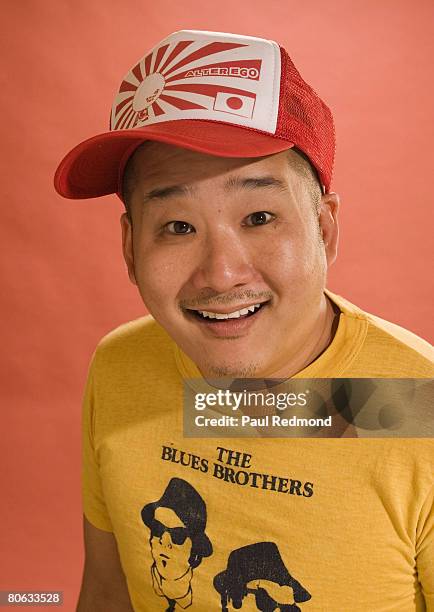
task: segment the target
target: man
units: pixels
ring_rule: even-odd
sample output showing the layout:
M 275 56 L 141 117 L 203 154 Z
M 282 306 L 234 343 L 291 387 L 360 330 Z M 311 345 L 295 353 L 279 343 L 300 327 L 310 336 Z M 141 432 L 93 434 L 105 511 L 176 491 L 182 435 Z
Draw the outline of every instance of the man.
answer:
M 311 599 L 302 605 L 307 609 L 345 612 L 434 610 L 433 479 L 434 448 L 431 440 L 358 439 L 356 426 L 339 427 L 338 440 L 321 439 L 314 431 L 309 439 L 233 438 L 229 440 L 183 437 L 182 416 L 183 384 L 193 390 L 225 377 L 238 379 L 391 378 L 423 379 L 433 377 L 432 352 L 428 344 L 407 331 L 364 312 L 326 289 L 327 270 L 337 255 L 339 197 L 330 190 L 335 143 L 332 116 L 326 105 L 301 77 L 283 48 L 271 41 L 222 33 L 183 31 L 170 35 L 134 66 L 122 82 L 112 108 L 111 131 L 81 143 L 66 156 L 55 175 L 56 190 L 68 198 L 88 198 L 116 192 L 127 206 L 122 219 L 123 250 L 129 273 L 151 315 L 120 327 L 102 340 L 92 360 L 83 410 L 83 486 L 86 559 L 78 611 L 155 611 L 185 607 L 202 612 L 221 609 L 223 585 L 215 577 L 224 575 L 226 564 L 246 557 L 229 554 L 265 541 L 275 543 L 283 567 L 289 567 Z M 166 597 L 155 572 L 149 577 L 149 552 L 143 544 L 143 500 L 156 498 L 172 478 L 181 479 L 199 492 L 207 510 L 207 530 L 214 552 L 195 570 L 193 599 Z M 266 567 L 243 586 L 242 606 L 288 605 L 290 584 L 269 578 Z M 189 527 L 169 504 L 153 534 L 172 539 L 173 529 Z
M 199 566 L 203 558 L 212 555 L 212 546 L 205 533 L 206 519 L 206 506 L 203 500 L 196 490 L 187 482 L 181 479 L 172 478 L 159 501 L 145 505 L 141 512 L 141 516 L 144 523 L 150 530 L 150 544 L 153 563 L 151 570 L 154 591 L 160 596 L 165 597 L 169 605 L 168 610 L 174 610 L 177 603 L 182 609 L 190 606 L 193 600 L 193 593 L 191 583 L 194 568 Z

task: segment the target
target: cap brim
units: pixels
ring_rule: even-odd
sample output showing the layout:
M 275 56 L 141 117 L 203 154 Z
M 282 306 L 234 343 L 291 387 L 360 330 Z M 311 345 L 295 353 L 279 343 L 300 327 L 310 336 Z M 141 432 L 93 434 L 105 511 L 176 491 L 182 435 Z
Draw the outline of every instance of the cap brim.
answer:
M 293 147 L 293 143 L 263 132 L 235 125 L 211 121 L 197 120 L 177 120 L 158 123 L 140 128 L 107 132 L 93 137 L 84 141 L 72 149 L 60 163 L 55 174 L 54 183 L 56 191 L 64 197 L 78 199 L 97 197 L 119 192 L 121 179 L 126 162 L 137 146 L 148 140 L 161 142 L 212 155 L 224 157 L 259 157 L 283 151 Z

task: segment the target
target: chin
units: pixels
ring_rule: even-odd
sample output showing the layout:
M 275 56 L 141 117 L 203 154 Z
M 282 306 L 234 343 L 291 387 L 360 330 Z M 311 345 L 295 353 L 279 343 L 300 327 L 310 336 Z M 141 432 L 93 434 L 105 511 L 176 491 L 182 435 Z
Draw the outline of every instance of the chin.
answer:
M 198 364 L 199 369 L 204 376 L 211 378 L 220 378 L 224 377 L 231 378 L 249 378 L 260 377 L 263 370 L 260 363 L 252 362 L 227 362 L 217 361 L 213 363 L 209 362 L 202 364 Z

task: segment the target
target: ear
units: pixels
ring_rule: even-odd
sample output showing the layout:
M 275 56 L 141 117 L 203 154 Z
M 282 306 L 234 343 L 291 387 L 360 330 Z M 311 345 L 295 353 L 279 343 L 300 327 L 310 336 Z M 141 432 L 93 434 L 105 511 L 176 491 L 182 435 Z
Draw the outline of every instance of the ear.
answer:
M 327 193 L 322 195 L 321 200 L 319 216 L 319 224 L 325 249 L 325 252 L 328 266 L 332 265 L 336 259 L 339 235 L 338 216 L 340 201 L 338 194 L 334 193 Z
M 130 280 L 133 284 L 138 285 L 135 276 L 134 263 L 133 240 L 133 232 L 131 222 L 128 213 L 123 213 L 120 219 L 121 226 L 122 232 L 122 247 L 124 259 L 127 266 L 129 276 Z

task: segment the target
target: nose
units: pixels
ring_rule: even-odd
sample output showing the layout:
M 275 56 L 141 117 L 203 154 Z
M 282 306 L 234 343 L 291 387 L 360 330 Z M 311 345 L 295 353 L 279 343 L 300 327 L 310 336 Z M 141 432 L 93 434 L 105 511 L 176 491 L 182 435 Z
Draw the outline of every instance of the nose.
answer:
M 172 548 L 172 540 L 170 534 L 166 531 L 164 531 L 160 538 L 160 541 L 161 545 L 167 548 Z
M 206 237 L 202 246 L 202 251 L 191 279 L 193 285 L 197 290 L 210 289 L 218 293 L 223 293 L 235 288 L 251 283 L 255 276 L 255 269 L 249 252 L 248 245 L 244 243 L 242 237 L 237 232 L 229 230 L 225 227 L 219 227 Z

